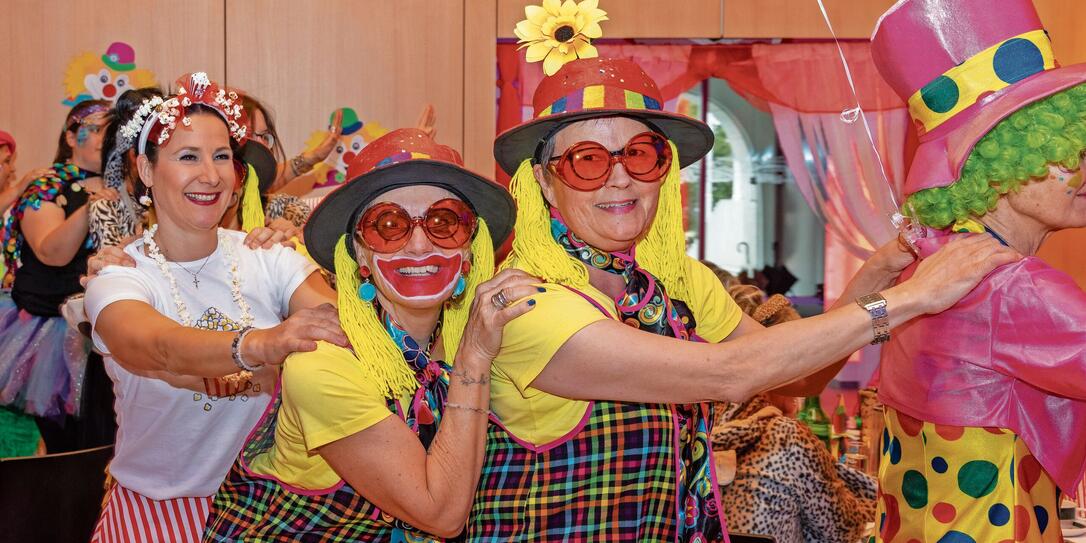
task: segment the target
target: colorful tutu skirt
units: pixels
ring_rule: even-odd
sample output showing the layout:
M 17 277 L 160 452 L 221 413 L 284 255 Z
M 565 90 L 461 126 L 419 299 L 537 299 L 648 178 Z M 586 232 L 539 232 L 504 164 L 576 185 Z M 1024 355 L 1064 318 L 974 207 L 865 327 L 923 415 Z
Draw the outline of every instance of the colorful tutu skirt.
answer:
M 32 315 L 17 308 L 9 295 L 0 295 L 0 405 L 13 406 L 32 415 L 51 418 L 78 414 L 90 342 L 75 329 L 71 328 L 62 317 L 43 317 Z

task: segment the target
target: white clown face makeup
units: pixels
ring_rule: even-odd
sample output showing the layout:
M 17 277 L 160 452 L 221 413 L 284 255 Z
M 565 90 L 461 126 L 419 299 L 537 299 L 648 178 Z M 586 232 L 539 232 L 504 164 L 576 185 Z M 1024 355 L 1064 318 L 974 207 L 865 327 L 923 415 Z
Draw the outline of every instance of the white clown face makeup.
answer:
M 415 227 L 410 234 L 407 243 L 401 248 L 391 253 L 379 253 L 355 240 L 355 248 L 359 264 L 370 269 L 370 278 L 375 284 L 382 304 L 415 309 L 431 309 L 438 308 L 451 297 L 463 270 L 463 263 L 470 260 L 470 243 L 458 248 L 447 249 L 436 246 L 427 236 L 423 228 Z M 440 187 L 421 185 L 394 189 L 382 194 L 374 203 L 389 202 L 399 205 L 413 217 L 421 216 L 436 202 L 449 198 L 457 198 L 454 194 Z

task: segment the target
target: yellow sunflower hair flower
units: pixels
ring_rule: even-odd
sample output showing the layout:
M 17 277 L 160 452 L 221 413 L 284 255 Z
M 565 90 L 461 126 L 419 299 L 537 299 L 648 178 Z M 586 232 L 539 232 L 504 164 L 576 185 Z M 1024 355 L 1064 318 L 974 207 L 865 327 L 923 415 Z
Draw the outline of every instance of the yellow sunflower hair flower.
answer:
M 554 74 L 566 63 L 578 58 L 590 58 L 599 56 L 596 48 L 591 44 L 591 40 L 602 37 L 602 30 L 599 23 L 608 19 L 606 12 L 597 7 L 598 0 L 564 0 L 543 0 L 542 6 L 529 5 L 525 7 L 526 19 L 517 23 L 514 33 L 519 39 L 520 48 L 527 47 L 526 58 L 528 62 L 543 61 L 544 73 L 549 76 Z

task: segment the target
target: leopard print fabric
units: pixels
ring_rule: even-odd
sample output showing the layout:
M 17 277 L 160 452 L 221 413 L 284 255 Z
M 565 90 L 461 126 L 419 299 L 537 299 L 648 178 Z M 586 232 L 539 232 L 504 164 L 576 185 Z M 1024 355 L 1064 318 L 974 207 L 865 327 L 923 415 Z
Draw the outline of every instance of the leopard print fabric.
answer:
M 729 529 L 733 531 L 774 536 L 779 543 L 855 543 L 860 541 L 866 527 L 875 518 L 877 484 L 875 478 L 834 461 L 825 447 L 806 426 L 772 408 L 765 396 L 757 396 L 746 403 L 721 405 L 717 408 L 721 415 L 712 433 L 713 450 L 734 450 L 736 454 L 736 471 L 734 481 L 722 487 L 721 498 Z
M 265 215 L 268 222 L 277 218 L 282 218 L 301 228 L 305 223 L 312 212 L 310 206 L 297 197 L 288 195 L 277 194 L 269 196 L 267 204 L 265 208 Z

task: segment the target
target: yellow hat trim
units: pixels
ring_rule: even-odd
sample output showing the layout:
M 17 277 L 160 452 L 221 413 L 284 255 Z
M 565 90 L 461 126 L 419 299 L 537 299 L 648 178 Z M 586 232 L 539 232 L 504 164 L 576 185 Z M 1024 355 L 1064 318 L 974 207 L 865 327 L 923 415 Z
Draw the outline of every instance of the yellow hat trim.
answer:
M 908 101 L 910 114 L 923 128 L 923 132 L 930 132 L 977 102 L 985 95 L 999 91 L 1030 76 L 1056 67 L 1051 43 L 1047 34 L 1042 28 L 1014 36 L 982 51 L 936 78 L 912 95 Z

